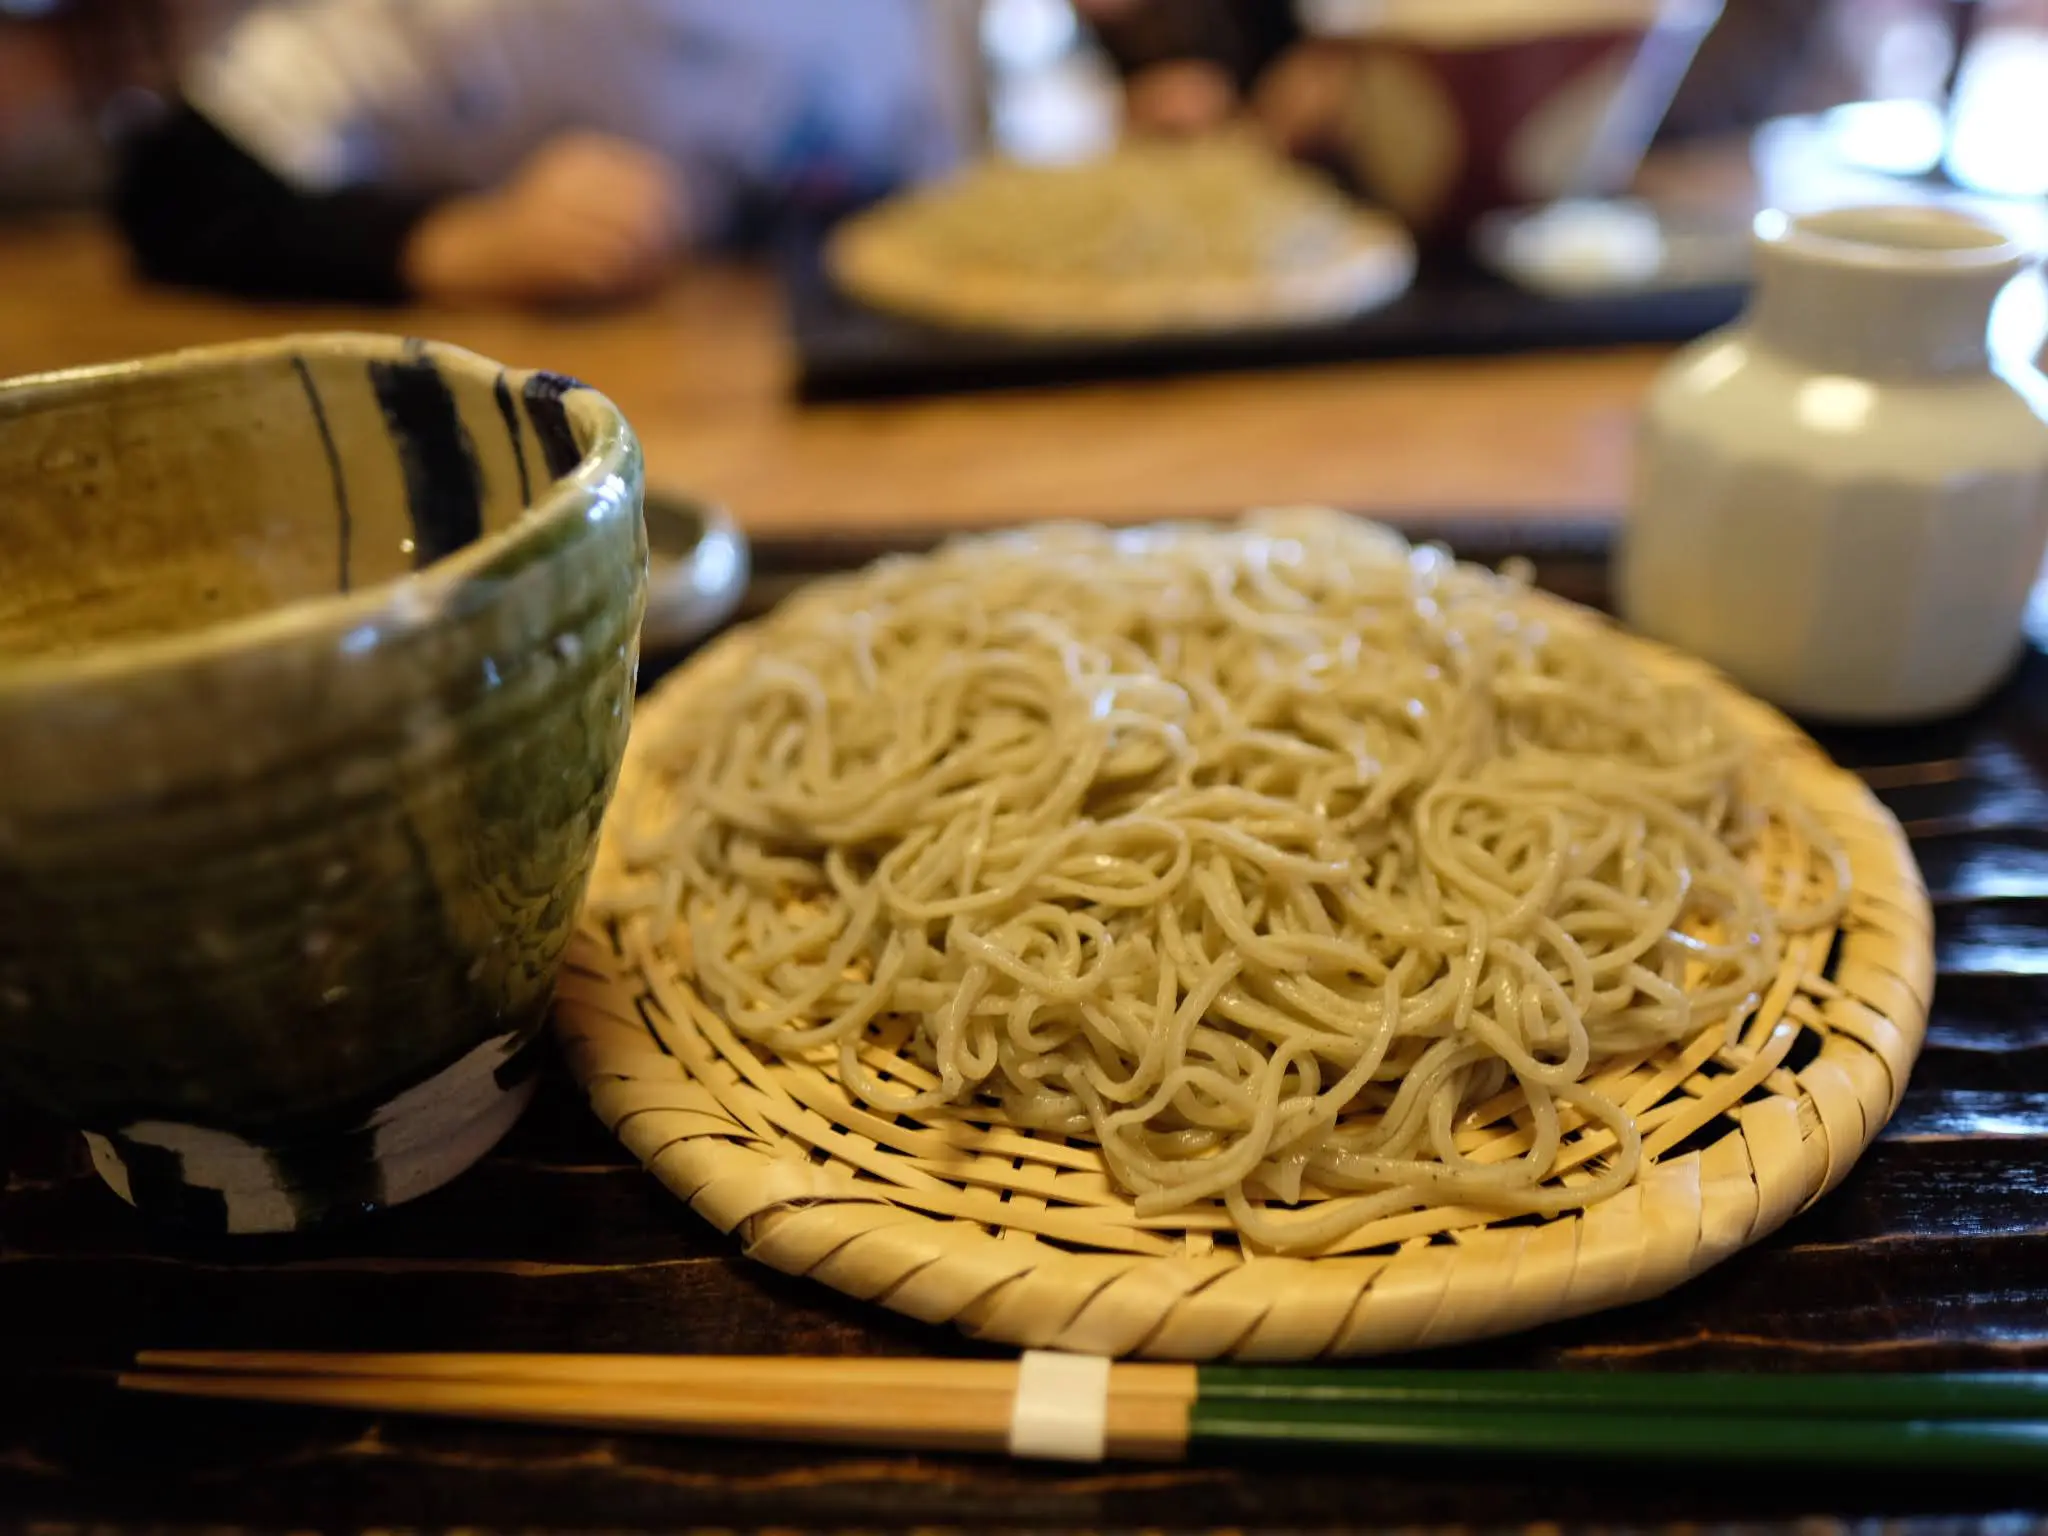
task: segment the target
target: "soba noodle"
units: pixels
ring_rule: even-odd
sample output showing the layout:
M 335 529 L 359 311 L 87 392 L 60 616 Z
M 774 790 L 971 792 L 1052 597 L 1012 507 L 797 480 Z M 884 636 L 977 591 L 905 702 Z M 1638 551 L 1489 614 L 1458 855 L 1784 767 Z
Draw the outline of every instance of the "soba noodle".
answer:
M 832 1060 L 848 1094 L 890 1115 L 973 1114 L 1092 1142 L 1144 1217 L 1220 1200 L 1247 1238 L 1280 1247 L 1319 1246 L 1388 1213 L 1448 1202 L 1506 1212 L 1558 1212 L 1604 1197 L 1637 1175 L 1642 1143 L 1630 1114 L 1588 1081 L 1602 1064 L 1744 1021 L 1779 963 L 1783 934 L 1830 918 L 1846 884 L 1838 854 L 1766 893 L 1744 859 L 1772 818 L 1797 817 L 1705 691 L 1662 682 L 1598 619 L 1368 524 L 1320 511 L 1261 514 L 1229 527 L 1057 528 L 960 542 L 809 589 L 758 628 L 748 659 L 654 750 L 670 789 L 665 820 L 629 831 L 625 856 L 645 877 L 627 903 L 685 925 L 698 988 L 739 1036 L 771 1052 Z M 1461 1117 L 1507 1091 L 1522 1100 L 1527 1148 L 1490 1162 L 1459 1148 Z M 1552 1178 L 1562 1139 L 1576 1126 L 1609 1127 L 1615 1143 L 1588 1178 Z

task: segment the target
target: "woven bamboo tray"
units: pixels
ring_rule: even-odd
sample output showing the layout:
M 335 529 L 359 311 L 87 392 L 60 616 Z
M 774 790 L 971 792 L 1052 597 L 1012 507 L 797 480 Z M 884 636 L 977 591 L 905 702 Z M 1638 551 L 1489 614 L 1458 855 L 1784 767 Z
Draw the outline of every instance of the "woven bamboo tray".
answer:
M 1690 1043 L 1602 1069 L 1605 1091 L 1629 1105 L 1645 1135 L 1646 1169 L 1632 1186 L 1588 1208 L 1541 1220 L 1451 1207 L 1385 1219 L 1312 1258 L 1247 1251 L 1219 1208 L 1140 1220 L 1090 1147 L 969 1117 L 916 1124 L 858 1107 L 823 1070 L 771 1059 L 735 1037 L 692 989 L 684 957 L 644 921 L 584 924 L 561 981 L 556 1017 L 568 1060 L 602 1119 L 668 1187 L 760 1261 L 912 1316 L 1004 1344 L 1181 1359 L 1291 1360 L 1371 1354 L 1487 1337 L 1660 1294 L 1769 1233 L 1839 1182 L 1895 1109 L 1922 1041 L 1932 985 L 1931 915 L 1924 886 L 1898 825 L 1869 791 L 1774 710 L 1738 694 L 1695 661 L 1619 638 L 1673 678 L 1706 679 L 1848 853 L 1855 891 L 1839 926 L 1792 938 L 1775 984 L 1735 1045 L 1715 1026 Z M 743 629 L 709 650 L 644 701 L 634 742 L 652 742 L 752 641 Z M 630 817 L 648 767 L 631 747 L 613 818 Z M 1567 1183 L 1601 1147 L 1582 1131 L 1559 1157 Z M 1475 1143 L 1518 1134 L 1505 1117 L 1468 1133 Z M 609 843 L 598 861 L 597 888 L 618 877 Z M 1800 850 L 1781 846 L 1757 857 L 1795 860 Z

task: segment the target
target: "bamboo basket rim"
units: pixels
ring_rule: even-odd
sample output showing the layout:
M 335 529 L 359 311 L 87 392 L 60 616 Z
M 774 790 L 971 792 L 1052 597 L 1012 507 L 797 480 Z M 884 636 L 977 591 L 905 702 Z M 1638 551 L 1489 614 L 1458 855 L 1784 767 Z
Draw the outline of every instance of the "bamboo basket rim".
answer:
M 1484 1338 L 1659 1295 L 1763 1237 L 1839 1183 L 1896 1108 L 1924 1036 L 1933 978 L 1931 906 L 1901 828 L 1870 791 L 1774 709 L 1740 692 L 1702 662 L 1615 630 L 1661 676 L 1709 686 L 1782 773 L 1789 791 L 1841 841 L 1854 890 L 1840 923 L 1792 938 L 1774 985 L 1733 1046 L 1712 1030 L 1632 1066 L 1622 1084 L 1653 1159 L 1633 1184 L 1599 1203 L 1544 1219 L 1448 1208 L 1380 1221 L 1328 1252 L 1299 1257 L 1244 1249 L 1220 1211 L 1145 1221 L 1109 1181 L 1094 1147 L 961 1117 L 938 1124 L 882 1116 L 855 1104 L 820 1067 L 769 1059 L 737 1039 L 689 984 L 686 959 L 641 920 L 612 925 L 586 916 L 564 966 L 554 1015 L 569 1064 L 605 1123 L 666 1186 L 761 1261 L 917 1318 L 1003 1344 L 1166 1359 L 1296 1360 L 1369 1355 Z M 743 628 L 714 644 L 643 700 L 614 807 L 635 803 L 660 735 L 753 641 Z M 600 848 L 594 888 L 622 877 L 611 837 Z

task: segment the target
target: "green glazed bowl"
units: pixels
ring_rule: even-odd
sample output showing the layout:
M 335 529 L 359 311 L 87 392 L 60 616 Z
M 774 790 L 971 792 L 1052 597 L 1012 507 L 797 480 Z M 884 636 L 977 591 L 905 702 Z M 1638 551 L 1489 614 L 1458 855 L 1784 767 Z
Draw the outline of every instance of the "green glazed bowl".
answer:
M 559 375 L 512 371 L 450 346 L 337 334 L 196 351 L 0 385 L 0 1090 L 82 1128 L 104 1181 L 148 1215 L 219 1232 L 283 1231 L 416 1197 L 464 1170 L 512 1125 L 531 1093 L 536 1037 L 576 915 L 629 725 L 646 579 L 640 449 L 610 402 Z

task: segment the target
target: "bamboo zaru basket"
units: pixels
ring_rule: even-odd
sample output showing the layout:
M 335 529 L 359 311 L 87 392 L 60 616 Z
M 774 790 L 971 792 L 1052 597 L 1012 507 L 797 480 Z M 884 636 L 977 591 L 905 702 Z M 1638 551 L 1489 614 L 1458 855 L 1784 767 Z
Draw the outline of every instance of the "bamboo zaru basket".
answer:
M 1839 923 L 1789 938 L 1775 982 L 1732 1044 L 1724 1028 L 1598 1070 L 1599 1087 L 1631 1111 L 1646 1141 L 1644 1172 L 1619 1194 L 1551 1218 L 1439 1207 L 1378 1220 L 1315 1256 L 1278 1255 L 1242 1245 L 1220 1204 L 1140 1219 L 1093 1146 L 1008 1126 L 973 1108 L 923 1120 L 879 1114 L 851 1100 L 824 1065 L 778 1059 L 739 1039 L 693 988 L 686 936 L 642 919 L 586 922 L 561 983 L 556 1017 L 569 1061 L 602 1119 L 663 1183 L 760 1261 L 909 1315 L 1003 1344 L 1161 1358 L 1283 1360 L 1367 1355 L 1490 1336 L 1657 1295 L 1765 1236 L 1839 1182 L 1895 1109 L 1923 1037 L 1932 983 L 1931 918 L 1924 886 L 1898 825 L 1869 791 L 1774 710 L 1741 695 L 1694 660 L 1618 635 L 1669 677 L 1720 689 L 1737 724 L 1774 760 L 1788 789 L 1846 851 L 1854 892 Z M 636 743 L 658 736 L 750 639 L 743 631 L 698 658 L 644 702 Z M 1567 1138 L 1552 1177 L 1584 1180 L 1611 1133 L 1583 1127 Z M 1526 1133 L 1510 1102 L 1460 1133 L 1468 1153 Z M 613 816 L 630 818 L 652 780 L 645 754 L 630 750 Z M 1751 857 L 1802 868 L 1810 851 L 1785 829 Z M 622 875 L 609 840 L 595 877 L 598 890 Z M 923 1087 L 914 1067 L 892 1058 L 905 1086 Z

